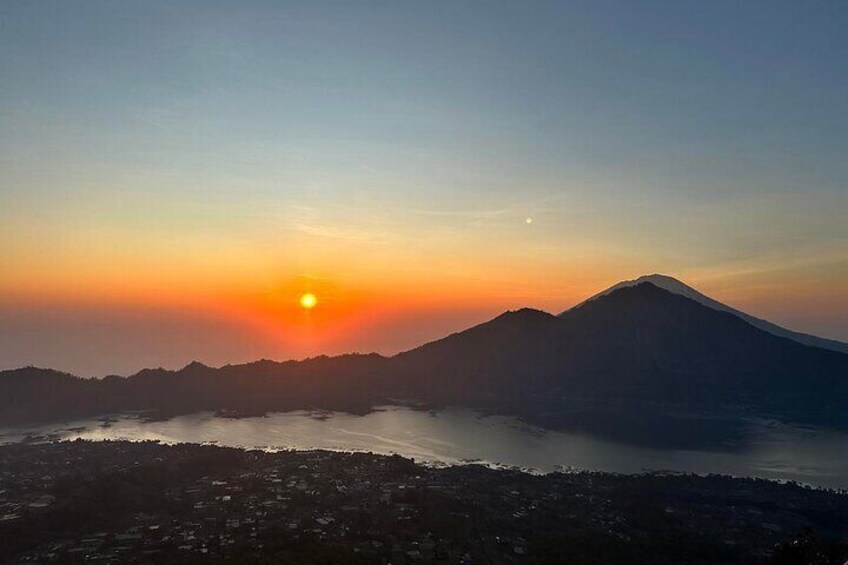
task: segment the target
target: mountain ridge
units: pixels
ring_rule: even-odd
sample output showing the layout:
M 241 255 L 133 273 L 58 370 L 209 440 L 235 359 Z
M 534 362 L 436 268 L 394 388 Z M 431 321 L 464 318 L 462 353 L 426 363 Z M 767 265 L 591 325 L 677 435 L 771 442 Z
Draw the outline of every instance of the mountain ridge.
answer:
M 560 316 L 573 309 L 578 308 L 590 301 L 603 297 L 617 290 L 647 282 L 673 293 L 686 297 L 711 308 L 736 315 L 757 328 L 777 336 L 784 337 L 806 345 L 848 353 L 848 344 L 834 339 L 825 338 L 788 329 L 763 319 L 751 315 L 729 306 L 703 294 L 679 280 L 670 276 L 657 273 L 649 275 L 644 275 L 635 279 L 622 281 L 613 285 L 560 314 Z
M 252 414 L 312 408 L 364 413 L 393 399 L 404 399 L 416 405 L 453 405 L 518 416 L 554 428 L 570 413 L 592 406 L 676 406 L 687 412 L 734 410 L 743 415 L 768 415 L 805 423 L 848 427 L 842 408 L 848 400 L 848 354 L 810 346 L 760 330 L 735 314 L 712 308 L 648 282 L 625 286 L 557 315 L 527 308 L 504 313 L 488 321 L 388 358 L 375 354 L 351 354 L 334 357 L 320 356 L 300 361 L 263 361 L 212 368 L 195 361 L 178 370 L 146 369 L 124 378 L 84 379 L 52 370 L 20 369 L 15 375 L 47 375 L 51 378 L 7 378 L 0 372 L 0 423 L 79 417 L 121 411 L 151 411 L 160 417 L 207 410 L 241 414 Z

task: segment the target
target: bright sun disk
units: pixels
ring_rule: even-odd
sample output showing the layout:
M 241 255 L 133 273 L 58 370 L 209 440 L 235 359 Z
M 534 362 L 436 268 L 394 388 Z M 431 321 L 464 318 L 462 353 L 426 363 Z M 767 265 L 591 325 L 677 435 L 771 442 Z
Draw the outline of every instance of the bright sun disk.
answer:
M 318 301 L 316 296 L 311 293 L 304 293 L 300 298 L 300 303 L 301 307 L 308 310 L 314 308 L 317 304 Z

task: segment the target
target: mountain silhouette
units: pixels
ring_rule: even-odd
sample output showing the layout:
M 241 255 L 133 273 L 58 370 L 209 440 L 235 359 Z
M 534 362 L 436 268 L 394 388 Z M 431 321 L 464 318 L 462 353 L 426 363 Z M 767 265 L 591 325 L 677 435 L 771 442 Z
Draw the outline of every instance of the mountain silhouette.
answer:
M 194 362 L 180 370 L 150 369 L 125 378 L 83 379 L 51 370 L 28 368 L 0 373 L 0 424 L 61 419 L 140 409 L 162 417 L 205 410 L 220 411 L 226 415 L 260 414 L 270 411 L 318 408 L 363 413 L 386 402 L 463 406 L 496 413 L 517 415 L 529 421 L 555 427 L 593 418 L 605 426 L 611 411 L 640 415 L 665 409 L 687 414 L 711 413 L 778 417 L 789 421 L 848 428 L 844 407 L 848 401 L 848 354 L 808 345 L 762 330 L 734 312 L 716 308 L 648 282 L 626 284 L 595 297 L 557 316 L 529 308 L 508 312 L 482 324 L 389 358 L 376 355 L 350 355 L 281 362 L 265 361 L 213 368 Z M 634 422 L 649 417 L 633 416 Z
M 564 406 L 583 403 L 663 403 L 699 409 L 737 408 L 814 421 L 841 421 L 841 411 L 834 399 L 848 400 L 848 355 L 808 346 L 764 332 L 735 315 L 708 307 L 645 282 L 620 288 L 556 316 L 529 310 L 508 313 L 486 323 L 395 357 L 418 396 L 444 402 L 454 402 L 522 414 L 557 413 Z
M 741 318 L 757 328 L 777 336 L 788 338 L 803 344 L 848 353 L 848 343 L 832 340 L 790 330 L 765 320 L 747 314 L 711 298 L 680 281 L 670 276 L 659 274 L 645 275 L 633 280 L 622 281 L 591 297 L 578 306 L 607 295 L 619 289 L 637 285 L 646 282 L 668 291 L 691 299 L 701 304 L 717 310 L 731 313 Z

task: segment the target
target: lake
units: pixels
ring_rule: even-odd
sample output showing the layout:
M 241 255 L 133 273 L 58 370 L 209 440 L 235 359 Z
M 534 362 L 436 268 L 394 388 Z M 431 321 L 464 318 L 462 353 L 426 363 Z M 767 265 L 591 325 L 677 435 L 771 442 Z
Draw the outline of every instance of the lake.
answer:
M 798 428 L 763 420 L 745 422 L 733 441 L 719 447 L 685 449 L 644 445 L 617 441 L 582 431 L 551 431 L 526 424 L 512 417 L 482 415 L 471 410 L 450 408 L 431 412 L 387 405 L 363 416 L 340 413 L 302 411 L 271 414 L 265 417 L 225 418 L 209 413 L 193 414 L 160 421 L 147 421 L 135 415 L 117 416 L 110 420 L 81 420 L 36 427 L 0 429 L 0 443 L 69 439 L 110 440 L 155 440 L 167 443 L 190 442 L 259 449 L 320 449 L 397 454 L 430 464 L 453 464 L 475 462 L 497 467 L 512 467 L 543 473 L 558 470 L 580 469 L 624 473 L 663 471 L 713 473 L 793 481 L 829 488 L 848 489 L 848 434 L 809 428 Z

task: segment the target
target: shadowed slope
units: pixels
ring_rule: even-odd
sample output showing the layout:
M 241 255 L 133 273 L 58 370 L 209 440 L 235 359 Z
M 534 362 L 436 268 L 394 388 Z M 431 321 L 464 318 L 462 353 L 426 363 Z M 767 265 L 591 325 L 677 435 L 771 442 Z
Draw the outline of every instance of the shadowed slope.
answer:
M 848 344 L 838 341 L 793 331 L 756 317 L 747 314 L 704 295 L 693 288 L 670 276 L 658 274 L 641 276 L 634 280 L 623 281 L 591 297 L 574 308 L 579 308 L 587 303 L 608 295 L 620 289 L 634 286 L 647 282 L 668 291 L 690 299 L 716 310 L 727 312 L 736 315 L 755 327 L 779 337 L 784 337 L 806 345 L 848 353 Z M 562 314 L 567 314 L 570 310 Z

